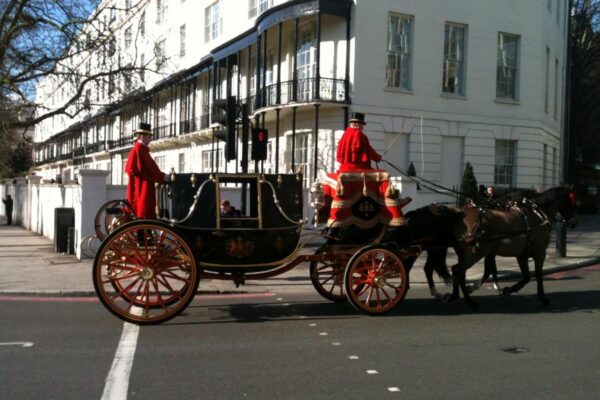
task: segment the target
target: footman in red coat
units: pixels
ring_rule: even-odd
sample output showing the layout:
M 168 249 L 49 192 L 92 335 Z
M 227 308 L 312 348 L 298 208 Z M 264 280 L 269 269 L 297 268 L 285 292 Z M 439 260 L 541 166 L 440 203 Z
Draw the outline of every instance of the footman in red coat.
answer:
M 371 146 L 368 138 L 363 132 L 364 125 L 366 125 L 364 113 L 354 113 L 352 117 L 349 121 L 349 125 L 345 131 L 337 146 L 337 151 L 336 158 L 340 165 L 338 172 L 344 172 L 372 170 L 371 161 L 379 162 L 382 158 Z
M 152 139 L 152 132 L 150 124 L 144 123 L 140 123 L 138 128 L 133 132 L 137 139 L 132 150 L 129 154 L 125 168 L 125 172 L 129 178 L 126 197 L 132 206 L 137 218 L 152 219 L 156 219 L 156 212 L 155 183 L 161 183 L 169 181 L 169 175 L 162 172 L 150 155 L 148 146 Z

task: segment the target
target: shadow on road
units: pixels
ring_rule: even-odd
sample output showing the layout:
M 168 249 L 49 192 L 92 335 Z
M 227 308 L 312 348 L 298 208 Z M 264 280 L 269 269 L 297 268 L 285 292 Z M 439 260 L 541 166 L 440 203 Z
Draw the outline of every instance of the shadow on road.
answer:
M 494 314 L 518 315 L 548 313 L 546 314 L 580 312 L 595 313 L 600 311 L 600 290 L 594 291 L 557 292 L 547 294 L 551 302 L 550 306 L 542 306 L 535 295 L 519 294 L 507 297 L 491 295 L 476 296 L 480 309 L 474 313 L 467 307 L 462 298 L 449 304 L 444 304 L 428 298 L 410 298 L 410 294 L 395 310 L 386 315 L 372 318 L 397 318 L 417 316 L 438 316 Z M 195 324 L 252 323 L 303 320 L 370 318 L 359 313 L 349 303 L 333 303 L 324 301 L 298 301 L 286 303 L 279 302 L 243 303 L 225 305 L 205 304 L 193 304 L 178 318 L 163 325 L 170 326 Z

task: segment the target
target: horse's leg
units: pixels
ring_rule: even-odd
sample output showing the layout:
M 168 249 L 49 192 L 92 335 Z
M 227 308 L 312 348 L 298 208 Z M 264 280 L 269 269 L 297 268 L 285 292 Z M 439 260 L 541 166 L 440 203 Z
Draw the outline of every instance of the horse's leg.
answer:
M 424 266 L 424 270 L 430 290 L 431 295 L 440 301 L 445 302 L 449 301 L 449 294 L 441 294 L 435 287 L 435 283 L 433 279 L 433 273 L 434 269 L 445 281 L 452 278 L 448 272 L 445 261 L 447 252 L 447 248 L 429 249 L 426 262 Z
M 484 259 L 484 271 L 482 277 L 476 282 L 468 287 L 471 293 L 479 289 L 486 281 L 492 274 L 495 284 L 497 280 L 497 272 L 495 260 L 495 255 L 490 253 Z
M 464 263 L 459 261 L 460 262 L 452 267 L 453 283 L 453 291 L 451 299 L 457 299 L 459 295 L 458 294 L 459 287 L 462 292 L 466 303 L 472 310 L 476 310 L 478 307 L 476 303 L 472 299 L 469 291 L 466 284 L 466 268 L 464 267 Z
M 502 292 L 503 295 L 509 295 L 517 292 L 525 286 L 530 280 L 530 274 L 528 264 L 528 256 L 524 255 L 517 257 L 518 264 L 520 268 L 521 272 L 521 280 L 515 284 L 509 287 L 505 287 Z
M 534 260 L 535 272 L 537 284 L 537 295 L 540 302 L 545 306 L 550 304 L 549 299 L 545 295 L 543 281 L 543 266 L 545 259 L 545 250 L 539 254 L 534 255 Z

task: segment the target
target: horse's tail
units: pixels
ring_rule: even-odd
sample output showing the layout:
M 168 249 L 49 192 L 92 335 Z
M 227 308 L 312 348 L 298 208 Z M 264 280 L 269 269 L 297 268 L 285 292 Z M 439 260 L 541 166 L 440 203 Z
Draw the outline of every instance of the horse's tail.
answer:
M 447 267 L 446 260 L 448 249 L 447 247 L 440 247 L 438 248 L 428 250 L 428 255 L 426 263 L 436 272 L 436 274 L 446 282 L 449 282 L 453 279 Z

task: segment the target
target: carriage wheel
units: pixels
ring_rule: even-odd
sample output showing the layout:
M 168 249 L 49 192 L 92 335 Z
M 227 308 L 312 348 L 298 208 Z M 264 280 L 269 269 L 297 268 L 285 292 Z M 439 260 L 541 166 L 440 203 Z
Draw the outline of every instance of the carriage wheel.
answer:
M 129 203 L 125 200 L 110 200 L 102 205 L 96 214 L 94 222 L 94 227 L 97 237 L 102 241 L 114 230 L 121 225 L 132 220 L 133 211 Z
M 346 295 L 351 304 L 358 310 L 364 313 L 372 315 L 382 315 L 394 309 L 405 297 L 407 290 L 407 272 L 400 258 L 394 252 L 381 248 L 371 248 L 360 251 L 351 258 L 345 271 L 344 280 Z
M 101 302 L 116 316 L 126 321 L 141 324 L 154 324 L 166 321 L 178 315 L 192 300 L 199 284 L 199 274 L 194 254 L 185 240 L 167 224 L 140 220 L 121 227 L 106 238 L 99 250 L 94 261 L 93 272 L 94 285 Z
M 348 258 L 342 255 L 336 255 L 331 259 L 324 259 L 310 262 L 310 277 L 313 285 L 319 294 L 330 301 L 339 302 L 346 302 L 343 285 L 344 272 Z M 314 254 L 322 254 L 329 245 L 324 245 L 317 250 Z

